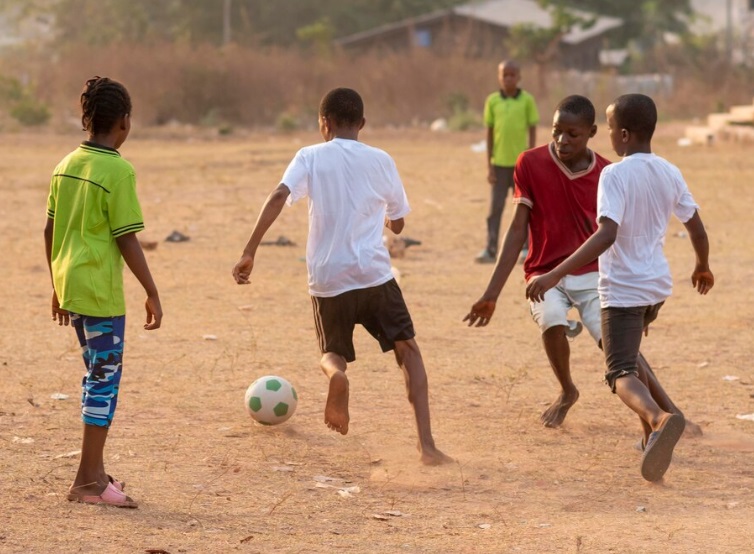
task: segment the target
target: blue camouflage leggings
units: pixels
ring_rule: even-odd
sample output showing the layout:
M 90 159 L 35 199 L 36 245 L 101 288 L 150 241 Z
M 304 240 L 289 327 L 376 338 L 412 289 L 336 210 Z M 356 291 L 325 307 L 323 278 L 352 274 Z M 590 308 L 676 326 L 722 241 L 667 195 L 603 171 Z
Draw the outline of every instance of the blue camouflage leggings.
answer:
M 85 424 L 103 427 L 110 427 L 117 404 L 117 398 L 121 376 L 125 322 L 125 316 L 99 317 L 71 314 L 71 322 L 77 334 L 86 368 L 86 373 L 82 380 L 82 419 Z

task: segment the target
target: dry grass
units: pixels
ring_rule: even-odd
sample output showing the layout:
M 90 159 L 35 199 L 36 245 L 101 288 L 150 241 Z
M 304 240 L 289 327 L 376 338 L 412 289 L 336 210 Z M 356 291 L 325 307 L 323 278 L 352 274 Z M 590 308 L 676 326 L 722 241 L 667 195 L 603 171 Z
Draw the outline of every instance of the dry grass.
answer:
M 452 99 L 464 98 L 480 122 L 485 96 L 497 87 L 496 75 L 497 59 L 471 59 L 460 56 L 439 57 L 423 50 L 394 54 L 372 54 L 353 58 L 337 52 L 324 56 L 293 50 L 275 50 L 232 46 L 223 48 L 207 45 L 191 46 L 180 42 L 160 44 L 116 44 L 105 47 L 75 46 L 53 53 L 26 51 L 0 57 L 0 76 L 17 78 L 53 110 L 53 128 L 71 130 L 78 126 L 78 97 L 84 81 L 93 75 L 106 75 L 125 82 L 135 100 L 133 117 L 140 125 L 161 125 L 172 121 L 214 127 L 275 127 L 283 120 L 304 130 L 316 125 L 316 108 L 323 92 L 338 85 L 356 88 L 365 98 L 370 124 L 406 127 L 426 125 L 437 118 L 453 116 Z M 548 72 L 542 79 L 535 64 L 524 61 L 522 86 L 533 93 L 544 116 L 564 95 L 585 93 L 601 109 L 621 93 L 642 91 L 656 96 L 661 113 L 666 117 L 680 118 L 705 117 L 707 113 L 736 104 L 751 103 L 751 83 L 748 74 L 727 74 L 718 68 L 712 79 L 705 63 L 703 72 L 681 65 L 671 69 L 675 89 L 667 96 L 638 84 L 622 84 L 610 73 L 584 75 L 577 72 Z M 0 113 L 0 129 L 14 129 L 18 125 Z
M 711 239 L 716 288 L 704 299 L 694 294 L 688 282 L 694 254 L 677 221 L 672 222 L 666 246 L 677 287 L 642 349 L 678 405 L 705 430 L 703 438 L 682 440 L 664 484 L 648 485 L 638 474 L 638 422 L 601 383 L 602 359 L 590 340 L 582 336 L 572 344 L 573 373 L 583 395 L 560 431 L 541 428 L 537 417 L 558 390 L 523 298 L 522 274 L 516 270 L 488 329 L 466 329 L 460 320 L 485 286 L 490 268 L 471 263 L 482 242 L 487 195 L 481 156 L 468 149 L 479 135 L 364 130 L 363 139 L 394 154 L 414 208 L 404 233 L 423 242 L 396 262 L 430 374 L 434 433 L 439 447 L 458 459 L 457 465 L 430 469 L 418 465 L 413 420 L 394 361 L 363 333 L 357 333 L 357 361 L 352 367 L 352 424 L 347 437 L 332 434 L 321 421 L 326 382 L 319 371 L 303 261 L 306 227 L 305 206 L 285 210 L 269 236 L 287 235 L 297 247 L 267 247 L 259 253 L 252 286 L 236 287 L 229 274 L 263 202 L 298 146 L 318 140 L 314 133 L 285 136 L 250 134 L 221 140 L 200 135 L 167 138 L 166 131 L 135 131 L 122 153 L 135 164 L 147 223 L 143 238 L 161 241 L 147 256 L 160 289 L 166 314 L 163 329 L 149 333 L 142 331 L 141 293 L 133 277 L 127 276 L 129 317 L 122 398 L 106 451 L 106 466 L 142 505 L 136 512 L 78 505 L 64 501 L 78 459 L 59 456 L 79 448 L 78 385 L 82 370 L 72 330 L 55 328 L 48 320 L 49 284 L 41 240 L 49 170 L 81 137 L 25 134 L 0 135 L 0 238 L 7 262 L 2 282 L 0 332 L 0 552 L 8 552 L 270 552 L 709 552 L 741 552 L 750 549 L 754 518 L 753 485 L 754 424 L 734 415 L 754 412 L 750 304 L 754 246 L 753 199 L 754 161 L 744 144 L 682 149 L 674 145 L 680 126 L 661 127 L 655 150 L 681 166 L 702 209 Z M 298 412 L 288 423 L 272 429 L 253 425 L 242 408 L 244 390 L 255 377 L 277 372 L 295 383 L 300 397 Z M 332 488 L 316 488 L 316 476 L 330 476 L 361 490 L 345 499 Z M 175 228 L 192 237 L 180 244 L 161 242 Z M 603 130 L 594 145 L 607 154 Z M 405 515 L 374 519 L 392 509 Z M 71 396 L 67 401 L 50 399 L 58 391 Z

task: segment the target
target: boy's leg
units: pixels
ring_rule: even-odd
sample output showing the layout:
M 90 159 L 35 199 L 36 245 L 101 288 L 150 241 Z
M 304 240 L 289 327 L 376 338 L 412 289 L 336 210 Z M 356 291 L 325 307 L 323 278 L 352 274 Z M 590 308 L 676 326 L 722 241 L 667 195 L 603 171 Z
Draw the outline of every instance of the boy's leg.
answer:
M 654 430 L 669 412 L 664 411 L 653 398 L 647 383 L 647 373 L 638 369 L 639 350 L 644 328 L 645 306 L 634 308 L 602 308 L 602 338 L 607 368 L 606 379 L 613 391 Z
M 316 333 L 322 357 L 320 361 L 321 368 L 329 380 L 328 395 L 325 408 L 324 421 L 329 428 L 344 435 L 348 432 L 350 418 L 348 409 L 349 395 L 349 383 L 345 373 L 348 362 L 355 361 L 355 355 L 352 338 L 356 315 L 356 310 L 364 293 L 358 290 L 354 290 L 332 297 L 311 297 Z
M 538 325 L 542 333 L 543 346 L 551 367 L 561 387 L 561 391 L 558 397 L 542 414 L 540 419 L 545 427 L 557 427 L 562 424 L 570 408 L 575 404 L 579 397 L 579 392 L 572 379 L 570 368 L 570 346 L 566 335 L 567 325 L 567 313 L 571 306 L 571 302 L 559 285 L 547 291 L 542 302 L 530 303 L 530 309 L 533 319 Z
M 332 352 L 327 352 L 322 357 L 320 363 L 322 370 L 329 379 L 329 387 L 324 416 L 325 423 L 329 428 L 342 434 L 347 434 L 350 419 L 348 410 L 349 392 L 349 383 L 345 373 L 347 366 L 345 358 Z
M 513 167 L 504 167 L 494 166 L 496 181 L 494 185 L 491 185 L 491 197 L 490 210 L 487 219 L 487 243 L 485 251 L 494 263 L 497 254 L 499 245 L 499 238 L 502 216 L 509 190 L 513 188 Z
M 653 398 L 660 408 L 666 412 L 682 415 L 686 421 L 686 425 L 684 433 L 689 436 L 697 437 L 703 434 L 702 430 L 700 426 L 687 419 L 680 409 L 675 405 L 660 383 L 644 356 L 639 352 L 637 363 L 640 378 L 648 387 Z M 645 427 L 644 446 L 646 443 L 650 430 Z M 646 375 L 646 379 L 641 376 Z
M 572 379 L 570 368 L 570 346 L 566 336 L 566 326 L 556 325 L 546 330 L 542 335 L 544 349 L 552 369 L 561 387 L 561 392 L 557 399 L 543 412 L 540 418 L 545 427 L 557 427 L 562 424 L 570 408 L 575 404 L 579 397 L 579 392 Z
M 606 308 L 602 310 L 603 344 L 606 358 L 607 370 L 606 378 L 612 389 L 630 409 L 634 411 L 652 430 L 647 442 L 642 464 L 642 474 L 645 479 L 652 481 L 660 480 L 670 463 L 675 445 L 682 434 L 685 423 L 683 416 L 665 411 L 655 401 L 649 388 L 640 377 L 638 367 L 639 349 L 644 328 L 655 318 L 660 306 L 635 308 Z
M 454 460 L 436 448 L 431 432 L 430 416 L 428 394 L 428 381 L 422 355 L 414 338 L 407 340 L 396 340 L 394 349 L 396 360 L 404 375 L 408 398 L 414 410 L 419 440 L 419 449 L 421 453 L 421 461 L 427 465 L 437 465 L 450 462 Z

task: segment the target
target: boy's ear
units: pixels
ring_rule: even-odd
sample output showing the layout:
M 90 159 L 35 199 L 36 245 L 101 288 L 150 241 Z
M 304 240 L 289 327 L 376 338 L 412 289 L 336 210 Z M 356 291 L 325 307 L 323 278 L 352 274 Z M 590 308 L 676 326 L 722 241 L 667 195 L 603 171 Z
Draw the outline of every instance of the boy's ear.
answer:
M 128 126 L 128 118 L 131 116 L 128 114 L 126 114 L 120 118 L 119 123 L 120 130 L 126 130 Z
M 621 128 L 621 138 L 622 142 L 627 143 L 630 141 L 630 131 L 628 130 L 623 128 L 622 130 Z
M 359 130 L 362 130 L 364 127 L 366 123 L 366 118 L 363 117 L 359 127 Z
M 596 134 L 598 129 L 596 124 L 593 124 L 590 133 L 589 138 L 593 138 Z

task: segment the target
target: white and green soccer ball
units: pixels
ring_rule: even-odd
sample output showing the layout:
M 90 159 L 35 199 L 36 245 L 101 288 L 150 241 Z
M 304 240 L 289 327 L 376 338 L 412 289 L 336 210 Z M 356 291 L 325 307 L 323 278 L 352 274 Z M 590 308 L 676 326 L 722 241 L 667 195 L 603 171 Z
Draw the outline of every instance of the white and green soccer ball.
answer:
M 245 404 L 247 412 L 256 421 L 264 425 L 275 425 L 286 421 L 294 414 L 297 404 L 297 394 L 293 386 L 284 378 L 270 375 L 261 377 L 254 381 L 247 390 L 245 396 Z

